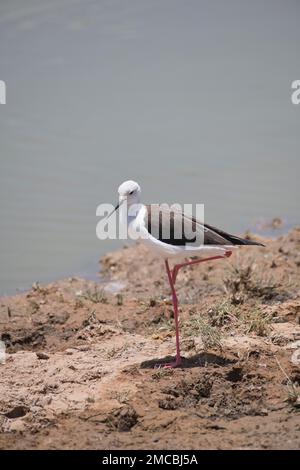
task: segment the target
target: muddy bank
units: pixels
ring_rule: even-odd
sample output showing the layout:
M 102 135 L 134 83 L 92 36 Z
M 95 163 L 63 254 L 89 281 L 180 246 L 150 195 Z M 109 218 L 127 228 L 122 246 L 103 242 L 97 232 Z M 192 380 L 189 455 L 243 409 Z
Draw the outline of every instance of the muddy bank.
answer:
M 6 362 L 0 365 L 0 448 L 12 449 L 107 448 L 121 449 L 220 448 L 300 448 L 300 293 L 300 230 L 296 228 L 288 234 L 275 240 L 265 240 L 266 248 L 240 248 L 230 259 L 197 265 L 179 272 L 177 284 L 179 297 L 184 366 L 173 371 L 154 367 L 174 355 L 175 341 L 170 294 L 161 260 L 139 245 L 107 255 L 102 261 L 105 283 L 96 283 L 73 278 L 42 286 L 36 283 L 28 293 L 0 298 L 0 335 L 6 346 Z

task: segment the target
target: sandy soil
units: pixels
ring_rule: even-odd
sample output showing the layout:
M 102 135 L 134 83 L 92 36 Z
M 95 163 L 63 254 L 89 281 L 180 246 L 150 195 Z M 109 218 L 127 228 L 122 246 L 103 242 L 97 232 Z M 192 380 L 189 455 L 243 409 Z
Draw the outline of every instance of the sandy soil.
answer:
M 6 346 L 6 362 L 0 365 L 0 448 L 11 449 L 109 448 L 114 449 L 250 449 L 291 449 L 300 447 L 300 275 L 300 229 L 296 229 L 275 241 L 265 240 L 266 248 L 246 247 L 240 249 L 228 260 L 216 261 L 180 271 L 178 281 L 183 355 L 185 359 L 181 368 L 173 370 L 156 367 L 173 355 L 175 348 L 174 329 L 170 296 L 162 261 L 139 245 L 107 255 L 102 261 L 104 279 L 101 284 L 72 278 L 44 286 L 37 284 L 27 293 L 0 299 L 0 335 Z

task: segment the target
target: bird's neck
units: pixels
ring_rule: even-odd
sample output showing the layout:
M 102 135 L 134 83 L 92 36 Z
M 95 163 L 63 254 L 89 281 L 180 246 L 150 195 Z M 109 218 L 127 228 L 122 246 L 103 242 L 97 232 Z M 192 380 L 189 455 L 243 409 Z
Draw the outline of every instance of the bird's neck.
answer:
M 135 202 L 127 205 L 127 209 L 126 207 L 121 208 L 120 213 L 120 222 L 123 223 L 127 221 L 128 222 L 130 222 L 134 220 L 137 216 L 143 204 Z

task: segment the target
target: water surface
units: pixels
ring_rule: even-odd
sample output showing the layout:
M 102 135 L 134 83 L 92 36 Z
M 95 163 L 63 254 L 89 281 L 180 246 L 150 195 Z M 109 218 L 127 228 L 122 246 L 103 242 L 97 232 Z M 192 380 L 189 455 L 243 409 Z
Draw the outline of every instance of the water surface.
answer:
M 121 246 L 121 241 L 100 242 L 95 235 L 97 205 L 102 202 L 115 202 L 117 186 L 125 179 L 136 179 L 142 185 L 145 202 L 205 203 L 206 220 L 227 230 L 240 232 L 252 226 L 258 218 L 282 217 L 292 223 L 299 223 L 300 107 L 291 104 L 291 81 L 299 79 L 300 3 L 295 1 L 283 1 L 159 0 L 2 0 L 0 6 L 0 78 L 7 84 L 7 105 L 0 105 L 0 294 L 12 293 L 38 280 L 42 282 L 70 275 L 97 273 L 97 260 L 106 252 Z

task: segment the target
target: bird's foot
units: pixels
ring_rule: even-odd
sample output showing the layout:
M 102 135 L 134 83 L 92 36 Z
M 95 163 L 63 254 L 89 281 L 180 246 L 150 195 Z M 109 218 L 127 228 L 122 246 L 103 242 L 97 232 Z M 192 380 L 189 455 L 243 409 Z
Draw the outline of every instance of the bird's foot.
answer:
M 163 363 L 155 365 L 155 369 L 167 369 L 179 367 L 182 363 L 182 359 L 181 357 L 170 363 Z

